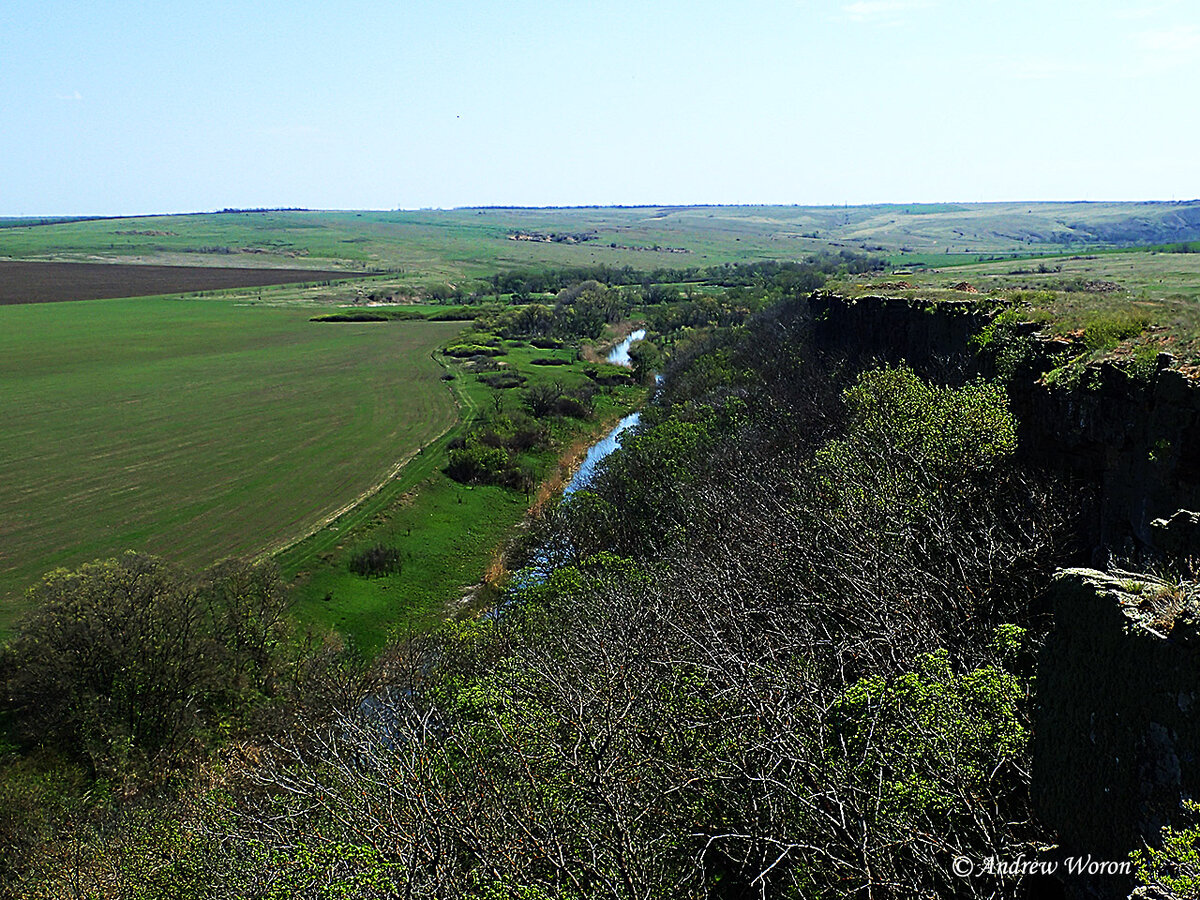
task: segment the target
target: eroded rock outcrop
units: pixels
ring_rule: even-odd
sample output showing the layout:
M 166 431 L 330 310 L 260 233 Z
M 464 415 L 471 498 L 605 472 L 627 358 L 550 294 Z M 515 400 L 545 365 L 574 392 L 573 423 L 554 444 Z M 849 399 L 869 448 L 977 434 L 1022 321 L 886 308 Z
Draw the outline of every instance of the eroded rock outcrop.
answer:
M 896 361 L 903 359 L 916 367 L 968 364 L 975 355 L 970 339 L 988 323 L 990 316 L 973 300 L 932 302 L 927 300 L 875 295 L 856 298 L 848 298 L 830 291 L 817 291 L 809 299 L 816 340 L 822 346 L 840 349 L 851 354 Z
M 1087 569 L 1069 569 L 1056 574 L 1052 590 L 1055 625 L 1039 661 L 1034 747 L 1033 798 L 1041 819 L 1058 833 L 1062 855 L 1091 855 L 1098 859 L 1122 860 L 1145 842 L 1156 842 L 1162 827 L 1177 820 L 1182 798 L 1200 796 L 1200 618 L 1194 588 L 1133 576 L 1123 577 Z M 1095 896 L 1125 896 L 1131 884 L 1110 877 L 1085 886 Z
M 1102 565 L 1114 556 L 1124 560 L 1200 555 L 1200 531 L 1189 541 L 1151 526 L 1155 519 L 1169 519 L 1179 508 L 1200 509 L 1200 385 L 1177 370 L 1161 364 L 1152 373 L 1135 376 L 1113 362 L 1094 365 L 1076 385 L 1049 384 L 1043 376 L 1080 350 L 1067 339 L 1036 335 L 1037 326 L 1030 323 L 1024 334 L 1033 340 L 1028 355 L 1008 380 L 1008 392 L 1019 423 L 1019 451 L 1040 467 L 1074 477 L 1091 495 L 1080 499 L 1083 514 L 1079 525 L 1093 564 Z M 993 360 L 972 341 L 991 320 L 977 300 L 936 301 L 880 296 L 849 298 L 823 290 L 809 298 L 818 346 L 894 362 L 903 360 L 935 378 L 964 378 L 980 373 L 995 374 Z
M 1056 575 L 1050 596 L 1055 621 L 1038 667 L 1034 754 L 1034 798 L 1041 818 L 1059 834 L 1058 854 L 1121 861 L 1145 843 L 1156 844 L 1163 825 L 1178 824 L 1183 798 L 1200 798 L 1200 593 L 1194 585 L 1171 585 L 1145 576 L 1108 574 L 1090 569 L 1067 569 Z M 1016 326 L 1016 336 L 1026 341 L 1018 367 L 1007 372 L 1010 401 L 1019 422 L 1020 451 L 1028 460 L 1079 485 L 1079 523 L 1084 549 L 1098 565 L 1113 559 L 1162 562 L 1200 559 L 1200 466 L 1200 384 L 1175 368 L 1169 355 L 1161 354 L 1152 371 L 1136 374 L 1111 362 L 1094 365 L 1071 384 L 1044 376 L 1082 352 L 1070 337 L 1043 337 L 1034 323 Z M 874 296 L 851 299 L 820 291 L 810 298 L 817 345 L 848 354 L 910 364 L 931 376 L 969 378 L 978 373 L 996 374 L 999 367 L 972 340 L 990 321 L 977 301 L 937 302 Z M 1133 879 L 1108 877 L 1070 881 L 1071 894 L 1082 897 L 1126 897 Z

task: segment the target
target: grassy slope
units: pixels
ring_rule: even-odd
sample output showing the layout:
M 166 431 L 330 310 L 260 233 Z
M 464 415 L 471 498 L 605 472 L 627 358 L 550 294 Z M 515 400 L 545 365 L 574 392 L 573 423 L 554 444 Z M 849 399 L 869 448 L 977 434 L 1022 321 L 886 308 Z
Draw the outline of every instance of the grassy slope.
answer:
M 955 268 L 954 276 L 969 279 L 981 289 L 1016 287 L 1053 290 L 1076 280 L 1111 282 L 1120 287 L 1123 294 L 1134 300 L 1157 304 L 1181 304 L 1191 310 L 1200 299 L 1200 253 L 1177 253 L 1150 251 L 1122 251 L 1107 253 L 1063 256 L 1030 263 L 994 262 Z M 1049 271 L 1037 271 L 1039 265 Z
M 602 263 L 648 268 L 702 265 L 757 258 L 794 258 L 832 247 L 881 248 L 894 255 L 903 249 L 915 261 L 945 261 L 947 249 L 967 260 L 972 254 L 1062 249 L 1057 241 L 1128 240 L 1187 240 L 1200 235 L 1185 219 L 1197 216 L 1196 204 L 1150 203 L 999 203 L 967 204 L 884 205 L 855 207 L 673 207 L 548 209 L 478 209 L 418 211 L 230 213 L 88 221 L 0 229 L 0 257 L 74 259 L 101 258 L 216 265 L 335 265 L 348 271 L 387 267 L 417 281 L 450 280 L 486 275 L 497 269 L 540 264 L 560 265 Z M 575 245 L 511 241 L 507 235 L 518 230 L 548 232 L 596 232 L 597 240 Z M 689 249 L 683 254 L 619 248 L 655 246 Z
M 135 546 L 193 565 L 231 554 L 246 554 L 296 535 L 385 476 L 397 459 L 440 434 L 455 421 L 455 409 L 430 352 L 462 327 L 461 323 L 410 322 L 387 325 L 314 325 L 305 310 L 237 307 L 220 301 L 144 299 L 0 308 L 0 404 L 5 420 L 0 442 L 0 629 L 21 609 L 20 593 L 50 566 L 74 564 Z

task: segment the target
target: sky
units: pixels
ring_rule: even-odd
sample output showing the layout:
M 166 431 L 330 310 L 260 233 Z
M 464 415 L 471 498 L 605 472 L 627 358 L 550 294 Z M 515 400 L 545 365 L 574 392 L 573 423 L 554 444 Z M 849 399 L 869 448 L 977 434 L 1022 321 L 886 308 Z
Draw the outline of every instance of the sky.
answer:
M 263 207 L 382 209 L 487 205 L 734 204 L 842 204 L 1009 200 L 1182 200 L 1200 197 L 1200 120 L 1194 105 L 1200 78 L 1200 3 L 1190 0 L 1137 3 L 1076 0 L 644 0 L 395 0 L 391 2 L 4 0 L 0 7 L 0 216 L 141 214 Z

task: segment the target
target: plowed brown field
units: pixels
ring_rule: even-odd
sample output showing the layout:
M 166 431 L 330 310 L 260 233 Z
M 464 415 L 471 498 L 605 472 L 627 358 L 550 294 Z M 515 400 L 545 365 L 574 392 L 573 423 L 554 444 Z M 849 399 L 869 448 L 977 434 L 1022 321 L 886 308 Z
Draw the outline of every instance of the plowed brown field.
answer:
M 132 297 L 245 287 L 256 287 L 289 283 L 326 281 L 356 276 L 344 272 L 288 269 L 170 266 L 88 263 L 0 261 L 0 305 Z

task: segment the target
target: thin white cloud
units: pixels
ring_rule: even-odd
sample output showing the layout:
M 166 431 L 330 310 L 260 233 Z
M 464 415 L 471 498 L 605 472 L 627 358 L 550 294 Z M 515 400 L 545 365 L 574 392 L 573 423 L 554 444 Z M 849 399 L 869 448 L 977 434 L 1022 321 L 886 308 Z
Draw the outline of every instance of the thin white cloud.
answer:
M 1144 72 L 1156 72 L 1186 66 L 1194 66 L 1200 58 L 1200 27 L 1193 25 L 1184 25 L 1172 28 L 1165 28 L 1145 31 L 1135 36 L 1135 45 L 1140 52 L 1140 69 Z
M 56 94 L 56 98 L 61 101 L 82 101 L 84 96 L 77 90 L 67 94 Z
M 846 17 L 854 22 L 865 23 L 889 23 L 897 21 L 907 12 L 928 8 L 934 4 L 930 0 L 858 0 L 843 5 L 842 10 Z

